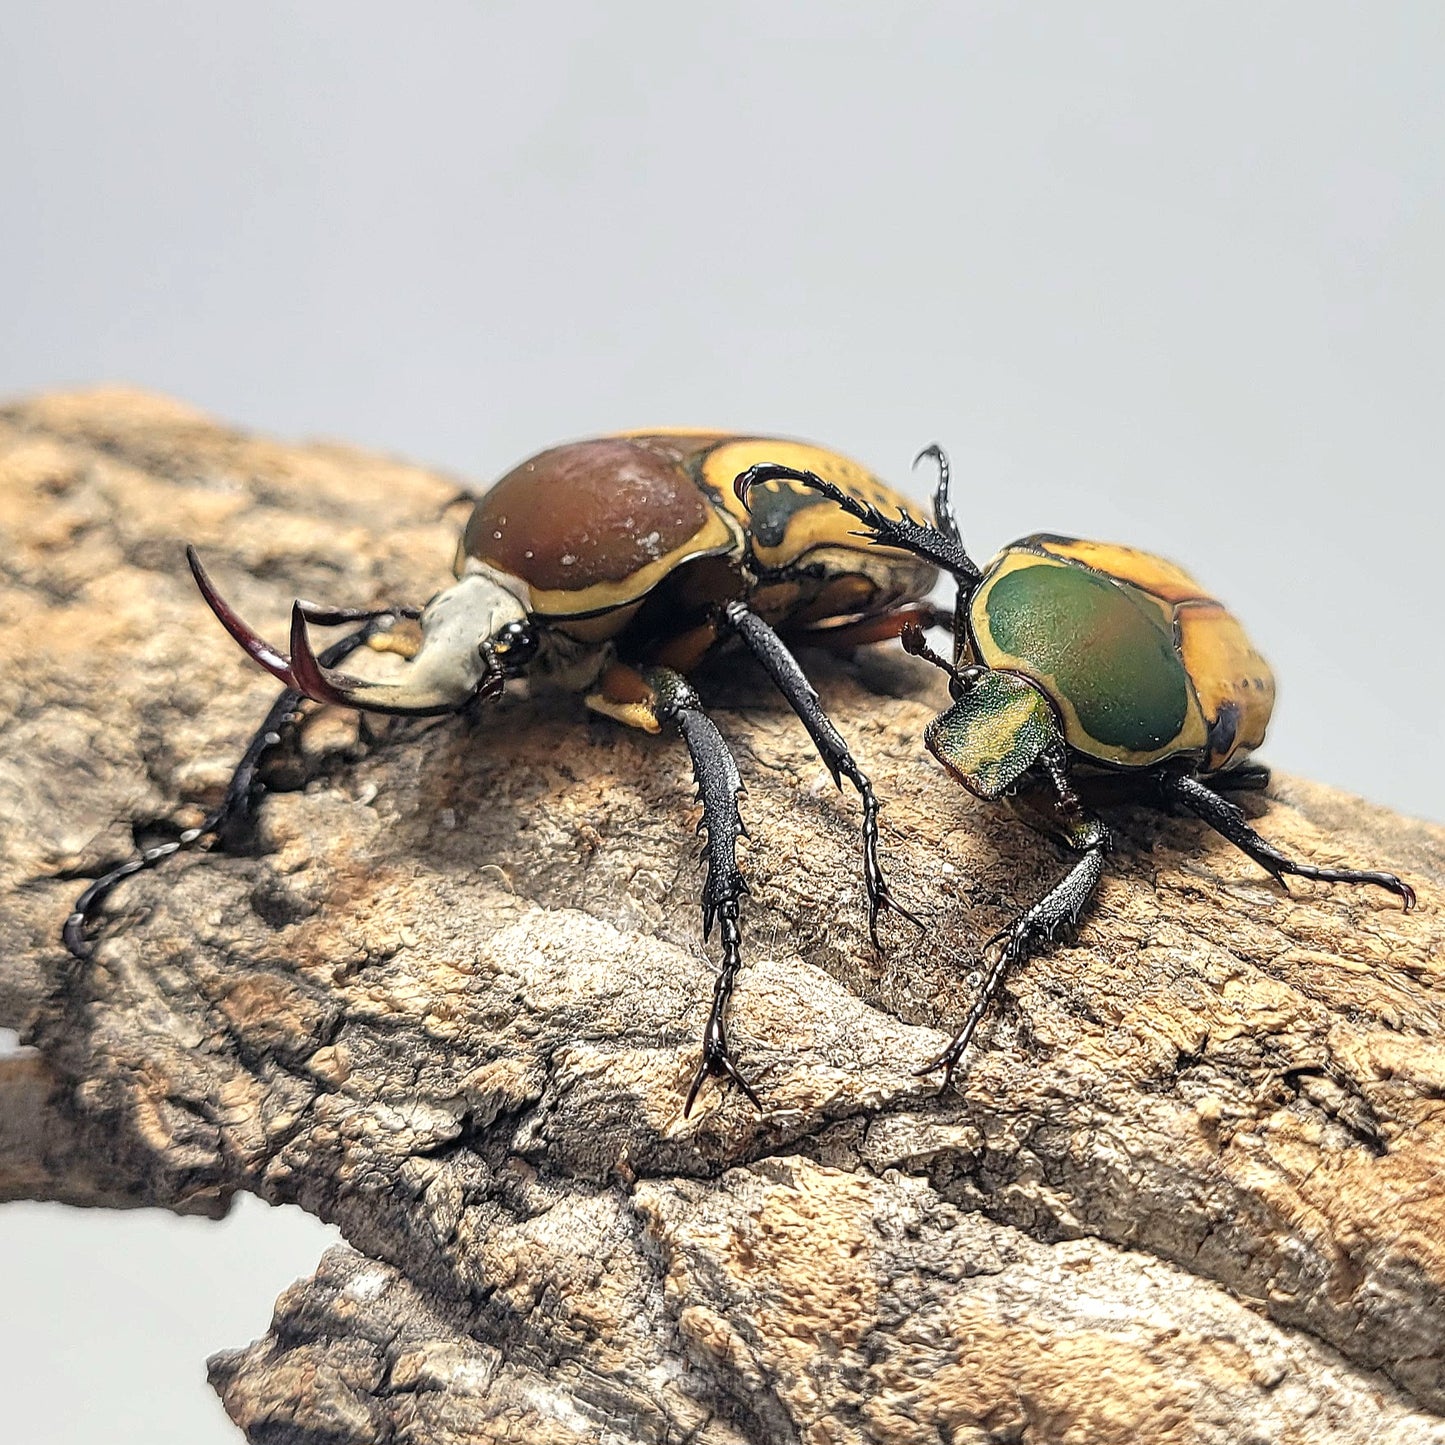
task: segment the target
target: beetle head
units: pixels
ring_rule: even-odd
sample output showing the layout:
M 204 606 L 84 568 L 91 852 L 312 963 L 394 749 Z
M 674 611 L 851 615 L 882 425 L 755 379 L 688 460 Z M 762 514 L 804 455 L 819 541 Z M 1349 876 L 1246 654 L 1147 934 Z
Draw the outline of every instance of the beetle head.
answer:
M 282 654 L 245 623 L 217 592 L 192 547 L 186 552 L 197 585 L 218 619 L 249 656 L 289 688 L 316 700 L 378 712 L 427 715 L 456 711 L 474 698 L 497 697 L 508 677 L 519 675 L 536 650 L 537 640 L 524 606 L 514 594 L 486 575 L 469 574 L 431 600 L 420 615 L 422 643 L 395 682 L 369 682 L 328 668 L 318 659 L 309 638 L 308 621 L 323 623 L 342 620 L 342 616 L 298 601 L 292 607 L 289 656 Z M 349 614 L 349 619 L 387 615 L 385 610 L 371 614 Z
M 925 730 L 925 744 L 953 776 L 978 797 L 991 801 L 1001 796 L 1039 759 L 1048 747 L 1062 740 L 1050 704 L 1040 691 L 1017 674 L 995 669 L 970 667 L 957 670 L 952 690 L 955 698 L 952 706 L 933 720 Z

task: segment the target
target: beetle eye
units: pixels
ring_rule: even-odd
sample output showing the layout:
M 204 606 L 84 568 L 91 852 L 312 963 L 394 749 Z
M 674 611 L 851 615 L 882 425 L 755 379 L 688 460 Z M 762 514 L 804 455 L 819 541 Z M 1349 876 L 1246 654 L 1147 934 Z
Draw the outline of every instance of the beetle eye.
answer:
M 498 661 L 509 673 L 527 665 L 537 650 L 539 639 L 526 622 L 514 621 L 506 624 L 490 641 L 491 650 Z
M 975 665 L 962 668 L 952 672 L 950 676 L 949 689 L 952 699 L 957 703 L 977 686 L 988 669 Z

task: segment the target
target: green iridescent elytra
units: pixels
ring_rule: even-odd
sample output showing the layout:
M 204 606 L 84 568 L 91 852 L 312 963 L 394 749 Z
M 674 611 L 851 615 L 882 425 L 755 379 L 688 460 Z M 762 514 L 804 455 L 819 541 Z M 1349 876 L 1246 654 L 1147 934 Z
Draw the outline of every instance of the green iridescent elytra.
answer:
M 975 637 L 989 666 L 1023 665 L 1049 682 L 1049 691 L 1069 698 L 1087 737 L 1134 753 L 1149 754 L 1177 738 L 1188 716 L 1188 681 L 1165 615 L 1135 590 L 1083 567 L 1055 566 L 1042 561 L 1002 575 L 980 601 L 975 613 Z
M 1169 757 L 1194 753 L 1212 770 L 1260 745 L 1273 703 L 1273 677 L 1234 617 L 1176 565 L 1135 549 L 1038 533 L 1009 545 L 992 560 L 970 599 L 968 649 L 971 661 L 1028 679 L 1054 702 L 1067 745 L 1094 761 L 1131 768 L 1146 767 Z

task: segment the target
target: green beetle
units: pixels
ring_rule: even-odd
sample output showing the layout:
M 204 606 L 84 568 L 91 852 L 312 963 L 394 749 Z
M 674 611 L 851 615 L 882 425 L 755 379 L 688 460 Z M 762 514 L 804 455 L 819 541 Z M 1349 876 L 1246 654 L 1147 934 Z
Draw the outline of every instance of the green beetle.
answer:
M 949 501 L 949 464 L 941 447 L 922 452 L 939 466 L 933 526 L 886 514 L 816 475 L 778 464 L 760 464 L 735 478 L 735 490 L 745 502 L 752 488 L 798 483 L 819 492 L 864 524 L 860 537 L 914 554 L 949 573 L 957 582 L 952 661 L 933 653 L 916 624 L 902 633 L 904 647 L 948 672 L 953 705 L 926 727 L 925 744 L 956 780 L 985 801 L 1017 794 L 1030 819 L 1082 855 L 1062 880 L 985 945 L 989 971 L 962 1027 L 947 1047 L 920 1071 L 944 1068 L 944 1089 L 1009 967 L 1074 927 L 1100 882 L 1112 836 L 1075 790 L 1107 770 L 1128 779 L 1130 795 L 1193 812 L 1283 883 L 1285 876 L 1382 887 L 1413 907 L 1413 888 L 1391 873 L 1319 868 L 1292 860 L 1260 836 L 1224 792 L 1266 787 L 1269 771 L 1246 760 L 1263 741 L 1275 699 L 1272 673 L 1231 613 L 1173 562 L 1128 547 L 1038 533 L 1008 545 L 982 570 L 968 557 Z

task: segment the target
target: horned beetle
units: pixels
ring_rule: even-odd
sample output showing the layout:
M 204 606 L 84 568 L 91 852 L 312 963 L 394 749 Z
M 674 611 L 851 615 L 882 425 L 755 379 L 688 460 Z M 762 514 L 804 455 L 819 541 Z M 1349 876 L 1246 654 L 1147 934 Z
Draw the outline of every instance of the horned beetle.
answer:
M 732 754 L 685 675 L 711 650 L 735 640 L 757 659 L 800 719 L 838 786 L 846 777 L 861 799 L 864 879 L 873 941 L 880 909 L 890 907 L 918 923 L 891 895 L 878 861 L 878 804 L 872 789 L 783 638 L 839 649 L 898 636 L 906 625 L 933 618 L 924 600 L 937 580 L 934 563 L 911 547 L 888 548 L 860 542 L 829 498 L 846 497 L 865 509 L 902 508 L 902 499 L 856 462 L 805 443 L 706 431 L 654 430 L 575 442 L 544 451 L 510 471 L 477 500 L 457 549 L 454 583 L 421 609 L 324 609 L 297 600 L 291 611 L 289 656 L 265 641 L 222 598 L 191 548 L 188 562 L 205 600 L 234 640 L 286 688 L 246 750 L 220 805 L 201 825 L 114 868 L 83 891 L 63 929 L 64 943 L 79 958 L 91 952 L 90 926 L 105 898 L 122 880 L 200 841 L 244 837 L 262 796 L 261 759 L 294 724 L 303 699 L 392 714 L 445 714 L 498 697 L 509 678 L 544 677 L 579 690 L 596 712 L 653 733 L 670 724 L 683 737 L 700 788 L 707 843 L 702 905 L 704 938 L 720 928 L 722 960 L 703 1037 L 702 1058 L 683 1105 L 688 1114 L 706 1077 L 732 1079 L 759 1109 L 759 1099 L 734 1062 L 724 1018 L 742 960 L 738 904 L 747 887 L 736 863 L 741 781 Z M 381 637 L 397 616 L 419 617 L 421 637 L 397 682 L 368 682 L 338 671 L 337 664 L 368 643 L 398 651 L 396 636 Z M 802 478 L 827 478 L 828 496 L 788 479 L 755 494 L 750 512 L 732 486 L 735 475 L 764 460 L 791 465 Z M 308 626 L 362 622 L 362 628 L 318 656 Z
M 983 569 L 967 555 L 950 498 L 947 454 L 935 444 L 918 455 L 938 463 L 933 526 L 920 523 L 894 502 L 892 517 L 872 501 L 786 459 L 756 464 L 735 479 L 735 493 L 745 504 L 779 485 L 807 487 L 862 524 L 857 539 L 908 554 L 949 574 L 956 584 L 951 661 L 936 654 L 924 640 L 922 616 L 902 628 L 902 645 L 947 673 L 953 705 L 927 725 L 924 743 L 955 779 L 984 801 L 1017 795 L 1029 818 L 1081 856 L 1062 880 L 985 944 L 986 974 L 962 1026 L 947 1047 L 918 1073 L 944 1069 L 944 1090 L 1009 968 L 1074 927 L 1096 891 L 1112 841 L 1109 829 L 1077 792 L 1109 771 L 1130 780 L 1134 797 L 1194 813 L 1281 882 L 1289 875 L 1326 882 L 1375 885 L 1399 896 L 1407 913 L 1415 902 L 1414 889 L 1391 873 L 1318 867 L 1292 860 L 1256 832 L 1226 792 L 1267 787 L 1269 770 L 1247 760 L 1264 739 L 1276 692 L 1272 674 L 1235 617 L 1176 564 L 1130 547 L 1039 533 L 1009 544 Z

